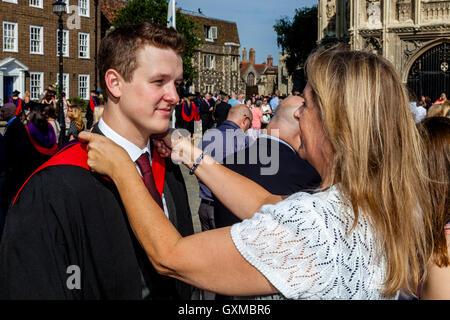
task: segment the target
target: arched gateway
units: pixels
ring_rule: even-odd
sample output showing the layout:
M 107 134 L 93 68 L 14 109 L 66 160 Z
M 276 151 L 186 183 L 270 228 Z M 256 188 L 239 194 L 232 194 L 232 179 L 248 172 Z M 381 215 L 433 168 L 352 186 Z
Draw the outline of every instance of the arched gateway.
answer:
M 429 96 L 434 101 L 444 92 L 450 97 L 450 41 L 446 40 L 428 49 L 420 54 L 415 60 L 409 70 L 407 82 L 408 86 L 416 95 L 419 100 L 421 95 Z

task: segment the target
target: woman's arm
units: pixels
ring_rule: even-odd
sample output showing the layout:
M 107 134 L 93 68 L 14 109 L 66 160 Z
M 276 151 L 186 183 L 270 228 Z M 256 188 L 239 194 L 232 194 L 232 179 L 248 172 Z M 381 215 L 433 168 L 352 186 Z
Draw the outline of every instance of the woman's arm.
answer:
M 262 205 L 269 204 L 274 204 L 282 200 L 282 196 L 272 194 L 258 184 L 247 178 L 242 176 L 218 163 L 211 157 L 205 154 L 203 158 L 194 172 L 197 177 L 206 185 L 217 198 L 222 203 L 234 214 L 242 220 L 252 217 L 254 213 L 260 209 Z M 184 163 L 190 170 L 194 163 L 194 159 L 198 159 L 203 152 L 202 150 L 192 145 L 191 141 L 182 137 L 174 138 L 169 133 L 163 140 L 165 145 L 171 148 L 171 156 L 173 161 Z M 158 142 L 154 142 L 159 146 Z
M 88 147 L 88 165 L 97 172 L 102 173 L 111 172 L 110 176 L 118 189 L 132 228 L 148 257 L 158 272 L 178 279 L 197 287 L 227 295 L 243 295 L 241 296 L 272 294 L 278 292 L 264 276 L 241 256 L 231 239 L 230 228 L 222 228 L 200 233 L 184 238 L 178 232 L 149 194 L 133 163 L 124 150 L 110 142 L 108 147 L 100 148 L 99 144 L 104 144 L 106 138 L 102 137 L 100 143 L 90 143 Z M 83 131 L 79 138 L 91 140 L 92 134 Z M 114 157 L 104 157 L 114 153 Z M 114 158 L 114 161 L 106 160 Z

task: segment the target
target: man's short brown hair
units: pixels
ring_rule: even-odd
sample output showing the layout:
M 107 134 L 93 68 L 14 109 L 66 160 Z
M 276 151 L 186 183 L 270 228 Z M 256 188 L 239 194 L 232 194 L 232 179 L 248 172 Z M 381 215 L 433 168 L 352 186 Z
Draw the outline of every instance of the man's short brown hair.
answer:
M 169 48 L 175 51 L 178 55 L 182 56 L 184 52 L 184 47 L 185 41 L 183 36 L 174 29 L 165 27 L 152 22 L 145 22 L 140 24 L 120 26 L 111 31 L 102 39 L 99 50 L 98 57 L 98 68 L 100 79 L 100 86 L 106 102 L 109 92 L 106 85 L 105 78 L 106 71 L 110 69 L 114 69 L 128 82 L 132 80 L 133 74 L 137 67 L 137 51 L 145 45 L 150 45 L 158 48 L 165 49 Z

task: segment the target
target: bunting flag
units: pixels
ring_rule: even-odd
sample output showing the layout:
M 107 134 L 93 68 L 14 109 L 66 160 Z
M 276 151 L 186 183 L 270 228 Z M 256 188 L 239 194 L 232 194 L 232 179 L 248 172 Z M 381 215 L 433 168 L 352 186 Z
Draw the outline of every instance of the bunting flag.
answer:
M 167 22 L 167 26 L 168 28 L 173 27 L 175 30 L 176 28 L 176 19 L 175 0 L 168 0 L 168 11 Z

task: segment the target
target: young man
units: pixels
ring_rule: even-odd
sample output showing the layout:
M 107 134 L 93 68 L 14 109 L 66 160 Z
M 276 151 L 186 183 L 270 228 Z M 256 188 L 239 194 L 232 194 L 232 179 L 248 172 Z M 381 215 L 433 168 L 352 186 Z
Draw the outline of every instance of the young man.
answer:
M 15 299 L 190 299 L 193 288 L 157 274 L 131 230 L 119 194 L 112 182 L 81 167 L 72 165 L 54 165 L 35 173 L 25 185 L 10 210 L 0 246 L 0 298 Z M 152 149 L 149 137 L 153 134 L 164 133 L 168 128 L 171 114 L 178 100 L 177 87 L 183 76 L 182 59 L 184 38 L 174 30 L 151 23 L 145 23 L 138 25 L 121 26 L 108 33 L 102 41 L 99 51 L 99 71 L 102 91 L 106 100 L 103 117 L 92 131 L 107 136 L 125 149 L 136 163 L 136 168 L 142 176 L 151 194 L 158 202 L 180 233 L 185 236 L 194 233 L 185 186 L 180 169 L 169 160 L 164 163 L 155 159 L 152 164 L 159 165 L 159 171 L 150 166 Z M 81 148 L 80 144 L 71 144 L 61 153 L 63 157 L 75 148 Z M 161 185 L 161 176 L 166 177 Z

